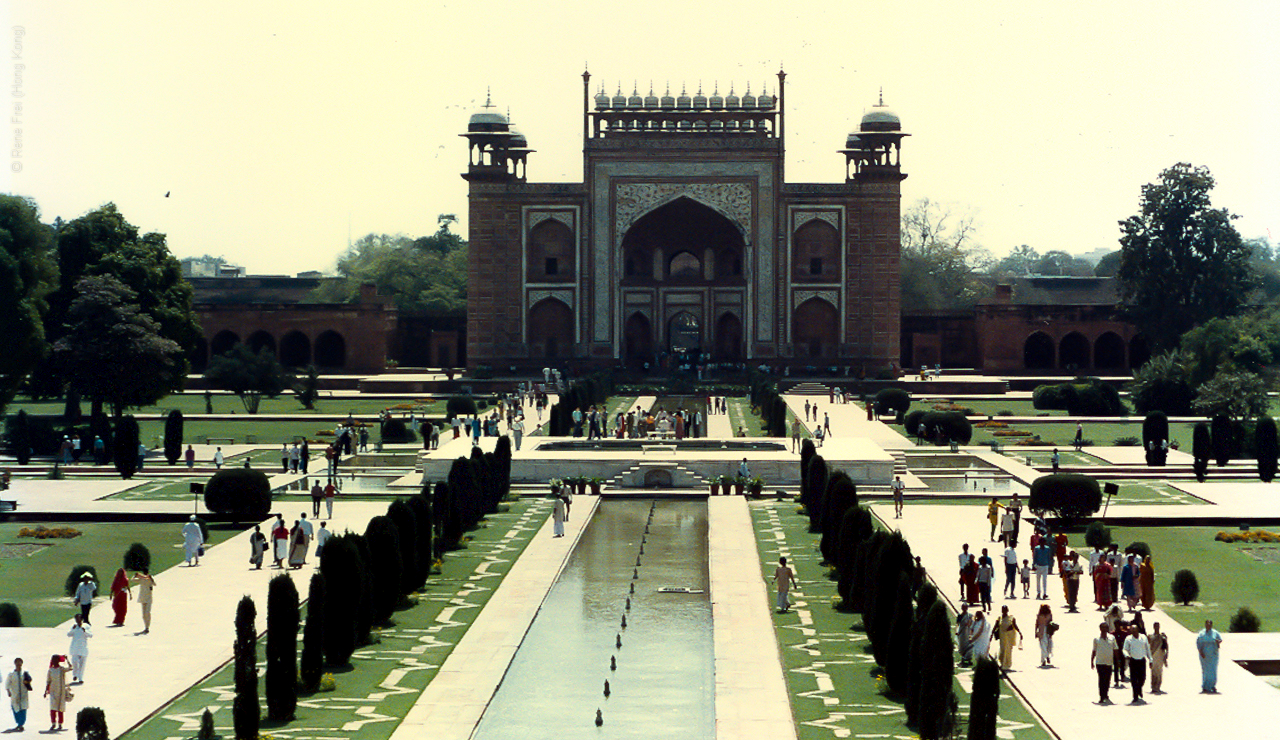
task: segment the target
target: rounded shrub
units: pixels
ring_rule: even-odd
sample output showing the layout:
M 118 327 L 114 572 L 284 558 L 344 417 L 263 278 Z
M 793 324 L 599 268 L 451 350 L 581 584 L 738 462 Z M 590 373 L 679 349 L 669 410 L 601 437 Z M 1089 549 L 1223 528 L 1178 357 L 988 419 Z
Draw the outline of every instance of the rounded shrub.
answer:
M 448 399 L 446 403 L 446 412 L 447 418 L 451 419 L 457 416 L 471 416 L 477 414 L 477 407 L 475 399 L 469 396 L 456 396 Z
M 1280 455 L 1280 446 L 1277 441 L 1277 428 L 1275 420 L 1270 415 L 1264 415 L 1257 422 L 1254 433 L 1254 445 L 1260 479 L 1265 482 L 1270 482 L 1276 477 L 1278 455 Z
M 892 411 L 899 420 L 908 412 L 911 403 L 910 394 L 900 388 L 886 388 L 879 391 L 875 397 L 875 403 L 876 413 L 883 415 Z
M 11 602 L 0 603 L 0 628 L 7 627 L 21 627 L 23 626 L 21 613 L 19 607 L 15 604 Z
M 1194 462 L 1193 467 L 1197 480 L 1203 482 L 1207 474 L 1208 462 L 1213 450 L 1213 441 L 1209 426 L 1204 422 L 1198 422 L 1193 428 L 1192 454 Z
M 229 468 L 218 471 L 210 480 L 205 489 L 205 505 L 210 511 L 248 520 L 264 520 L 270 511 L 272 499 L 271 486 L 267 475 L 260 470 L 245 468 Z
M 104 712 L 100 707 L 85 707 L 76 714 L 76 740 L 110 740 Z
M 400 443 L 412 442 L 416 440 L 416 436 L 413 430 L 409 429 L 404 420 L 399 418 L 393 418 L 386 421 L 382 426 L 382 439 L 387 442 Z
M 1126 555 L 1131 554 L 1141 556 L 1144 560 L 1150 557 L 1151 553 L 1151 549 L 1147 543 L 1140 541 L 1136 541 L 1123 548 Z
M 1229 631 L 1235 633 L 1256 633 L 1260 631 L 1261 623 L 1260 619 L 1252 610 L 1247 607 L 1240 607 L 1236 613 L 1231 617 L 1229 625 Z
M 1098 549 L 1104 549 L 1109 546 L 1112 542 L 1111 530 L 1101 522 L 1096 521 L 1089 524 L 1085 532 L 1085 542 L 1088 547 Z
M 960 444 L 967 444 L 972 438 L 972 424 L 963 413 L 954 411 L 945 412 L 929 412 L 924 415 L 919 424 L 919 436 L 931 441 L 939 441 L 943 444 L 954 442 Z
M 76 590 L 84 573 L 89 573 L 95 585 L 94 595 L 96 596 L 99 592 L 98 578 L 94 565 L 75 565 L 70 571 L 64 584 L 64 590 L 67 596 L 74 596 Z
M 130 545 L 123 557 L 123 568 L 130 571 L 140 571 L 149 569 L 151 565 L 151 555 L 148 548 L 143 544 L 134 542 Z
M 1033 407 L 1038 410 L 1066 410 L 1070 401 L 1070 396 L 1074 396 L 1074 388 L 1069 384 L 1062 384 L 1042 385 L 1036 387 L 1033 392 Z
M 1171 593 L 1175 602 L 1187 606 L 1199 596 L 1200 588 L 1195 574 L 1191 570 L 1183 569 L 1175 573 L 1170 584 Z
M 926 414 L 924 410 L 917 409 L 906 414 L 904 418 L 904 430 L 907 435 L 912 436 L 920 436 L 920 428 L 921 422 Z
M 1043 476 L 1033 481 L 1030 491 L 1029 506 L 1034 511 L 1049 511 L 1064 519 L 1076 519 L 1093 514 L 1100 508 L 1102 501 L 1101 489 L 1096 479 L 1082 474 L 1059 473 Z

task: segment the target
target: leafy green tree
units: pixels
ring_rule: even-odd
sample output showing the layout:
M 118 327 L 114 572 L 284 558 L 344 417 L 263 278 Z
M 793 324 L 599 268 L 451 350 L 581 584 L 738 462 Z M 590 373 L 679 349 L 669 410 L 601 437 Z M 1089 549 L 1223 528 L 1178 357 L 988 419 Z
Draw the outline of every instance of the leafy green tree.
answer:
M 1087 261 L 1060 250 L 1052 250 L 1043 255 L 1032 267 L 1032 273 L 1037 275 L 1052 276 L 1090 276 L 1094 275 L 1094 269 Z
M 230 391 L 239 397 L 248 414 L 256 414 L 263 396 L 274 398 L 291 385 L 292 379 L 270 350 L 264 346 L 256 355 L 246 344 L 238 343 L 225 353 L 212 358 L 204 375 L 205 382 L 211 387 Z
M 1209 195 L 1215 182 L 1207 168 L 1180 163 L 1162 172 L 1158 181 L 1143 186 L 1139 213 L 1121 222 L 1120 297 L 1128 315 L 1157 350 L 1169 350 L 1186 331 L 1212 318 L 1235 315 L 1255 283 L 1249 264 L 1249 251 L 1231 222 L 1234 216 L 1224 209 L 1212 209 Z
M 183 379 L 188 369 L 186 357 L 194 348 L 201 333 L 192 305 L 193 290 L 181 273 L 181 263 L 169 252 L 164 234 L 154 233 L 140 234 L 139 229 L 127 221 L 112 202 L 69 222 L 56 221 L 59 286 L 49 297 L 50 309 L 44 322 L 50 342 L 61 338 L 73 303 L 79 295 L 77 285 L 84 276 L 110 275 L 131 289 L 141 312 L 156 322 L 160 336 L 175 342 L 180 347 L 178 377 Z
M 1041 255 L 1033 248 L 1024 244 L 1016 247 L 1005 257 L 998 261 L 992 269 L 992 274 L 999 277 L 1020 277 L 1028 275 L 1033 271 L 1033 267 L 1040 261 Z
M 901 215 L 901 304 L 926 309 L 951 309 L 972 307 L 987 290 L 976 273 L 990 265 L 990 256 L 973 242 L 975 230 L 972 215 L 956 215 L 938 203 L 923 198 Z
M 66 333 L 53 345 L 53 362 L 72 389 L 93 402 L 95 409 L 106 403 L 117 417 L 127 408 L 151 405 L 171 392 L 182 388 L 184 361 L 182 348 L 175 342 L 162 336 L 158 323 L 140 309 L 135 292 L 110 275 L 83 277 L 77 284 L 78 296 L 68 309 Z
M 1195 392 L 1190 377 L 1191 357 L 1179 349 L 1156 355 L 1135 372 L 1132 381 L 1126 385 L 1136 412 L 1142 414 L 1160 411 L 1171 416 L 1186 416 L 1191 414 L 1191 405 Z
M 1210 416 L 1222 416 L 1233 420 L 1248 419 L 1266 414 L 1269 406 L 1268 393 L 1269 384 L 1261 375 L 1245 372 L 1221 372 L 1200 386 L 1191 407 L 1199 414 Z
M 1118 249 L 1103 256 L 1094 267 L 1093 274 L 1099 277 L 1115 277 L 1119 272 L 1121 261 L 1121 253 Z
M 319 395 L 319 370 L 314 364 L 310 364 L 304 370 L 302 375 L 298 377 L 294 389 L 297 400 L 304 408 L 309 410 L 314 409 L 315 402 Z
M 327 282 L 315 291 L 316 300 L 332 302 L 355 302 L 363 284 L 374 284 L 381 295 L 391 296 L 401 312 L 453 315 L 463 315 L 466 307 L 467 263 L 467 243 L 449 229 L 458 220 L 451 213 L 439 217 L 439 228 L 435 234 L 415 239 L 405 235 L 370 234 L 355 242 L 338 261 L 337 270 L 342 279 Z
M 5 352 L 0 355 L 0 414 L 13 398 L 19 386 L 36 366 L 46 350 L 46 339 L 43 318 L 48 309 L 45 297 L 56 285 L 57 266 L 54 258 L 52 230 L 40 221 L 37 207 L 33 200 L 11 195 L 0 195 L 0 335 L 5 339 Z

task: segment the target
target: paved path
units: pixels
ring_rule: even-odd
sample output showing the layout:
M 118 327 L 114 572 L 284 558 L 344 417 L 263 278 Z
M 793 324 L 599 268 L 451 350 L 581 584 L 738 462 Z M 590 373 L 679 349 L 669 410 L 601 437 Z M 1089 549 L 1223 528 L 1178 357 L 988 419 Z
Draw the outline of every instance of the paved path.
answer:
M 1125 706 L 1132 696 L 1128 688 L 1110 690 L 1115 706 L 1098 706 L 1096 674 L 1089 668 L 1089 652 L 1101 618 L 1088 597 L 1087 581 L 1082 581 L 1081 613 L 1066 613 L 1061 579 L 1050 577 L 1050 601 L 995 598 L 994 611 L 1007 604 L 1026 637 L 1025 649 L 1015 652 L 1011 683 L 1059 737 L 1071 740 L 1122 737 L 1128 740 L 1167 740 L 1172 737 L 1218 737 L 1227 726 L 1273 738 L 1280 734 L 1280 706 L 1275 689 L 1234 663 L 1233 636 L 1224 632 L 1217 696 L 1199 694 L 1200 673 L 1193 634 L 1158 609 L 1143 616 L 1148 628 L 1157 621 L 1170 639 L 1170 666 L 1165 670 L 1164 695 L 1151 696 L 1148 688 L 1146 706 Z M 969 542 L 974 553 L 987 546 L 999 566 L 1001 553 L 988 540 L 989 529 L 981 511 L 973 507 L 971 516 L 956 518 L 957 507 L 907 504 L 903 519 L 893 520 L 891 506 L 876 505 L 871 508 L 885 523 L 902 530 L 944 597 L 954 605 L 959 604 L 958 563 L 961 542 Z M 1034 636 L 1035 615 L 1041 603 L 1052 606 L 1054 618 L 1061 628 L 1055 637 L 1054 669 L 1039 669 L 1039 648 Z M 997 574 L 996 589 L 1004 583 L 1002 568 Z M 1019 555 L 1029 557 L 1029 550 L 1024 541 Z
M 744 738 L 795 739 L 796 733 L 778 647 L 769 612 L 771 601 L 758 568 L 742 566 L 759 561 L 756 540 L 745 497 L 708 497 L 709 576 L 714 630 L 716 695 L 715 699 L 716 737 L 721 740 L 737 740 Z
M 794 395 L 789 394 L 782 396 L 796 417 L 803 421 L 806 401 L 812 404 L 816 401 L 818 405 L 817 421 L 803 422 L 811 432 L 821 424 L 824 412 L 830 416 L 831 438 L 856 437 L 867 438 L 887 451 L 916 448 L 914 444 L 894 427 L 879 421 L 867 421 L 865 408 L 858 403 L 830 404 L 825 396 Z
M 305 599 L 311 573 L 318 564 L 313 551 L 303 569 L 280 571 L 267 566 L 256 572 L 248 563 L 248 531 L 207 550 L 198 567 L 177 566 L 157 574 L 151 633 L 141 634 L 141 611 L 132 601 L 124 627 L 110 628 L 111 610 L 106 600 L 99 600 L 91 613 L 93 624 L 85 684 L 75 688 L 75 700 L 69 705 L 66 725 L 74 728 L 74 713 L 87 706 L 102 707 L 114 737 L 119 737 L 232 658 L 235 613 L 240 595 L 251 595 L 257 608 L 257 630 L 265 631 L 268 582 L 282 571 L 292 577 Z M 0 629 L 0 661 L 9 672 L 13 657 L 23 657 L 37 690 L 31 699 L 30 725 L 40 729 L 47 716 L 47 702 L 40 697 L 50 654 L 67 652 L 70 620 L 55 628 L 26 628 Z M 370 518 L 385 512 L 386 503 L 345 502 L 337 508 L 330 528 L 362 531 Z M 180 539 L 175 525 L 174 540 Z M 68 615 L 73 611 L 67 598 Z
M 563 568 L 572 550 L 599 503 L 599 497 L 575 497 L 576 505 L 566 526 L 566 537 L 553 538 L 551 519 L 544 524 L 422 694 L 392 736 L 390 740 L 451 740 L 467 740 L 475 729 L 548 592 Z

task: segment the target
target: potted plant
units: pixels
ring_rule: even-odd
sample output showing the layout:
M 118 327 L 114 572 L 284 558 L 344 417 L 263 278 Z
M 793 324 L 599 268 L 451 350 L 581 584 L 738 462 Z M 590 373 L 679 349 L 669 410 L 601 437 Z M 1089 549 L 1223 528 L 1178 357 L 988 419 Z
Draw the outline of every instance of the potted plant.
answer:
M 741 476 L 736 476 L 734 479 L 734 487 L 735 495 L 743 495 L 745 487 L 747 481 L 745 477 Z
M 735 480 L 733 476 L 723 475 L 719 477 L 720 489 L 724 495 L 729 495 L 731 488 Z
M 600 495 L 603 482 L 604 484 L 604 479 L 600 477 L 592 477 L 587 480 L 590 485 L 592 495 Z
M 762 478 L 758 476 L 753 476 L 748 482 L 747 488 L 751 495 L 758 498 L 762 494 L 763 482 Z
M 721 486 L 719 478 L 712 478 L 710 484 L 710 495 L 714 496 L 719 495 Z
M 551 479 L 549 482 L 550 489 L 552 497 L 558 497 L 563 486 L 563 481 L 560 479 Z

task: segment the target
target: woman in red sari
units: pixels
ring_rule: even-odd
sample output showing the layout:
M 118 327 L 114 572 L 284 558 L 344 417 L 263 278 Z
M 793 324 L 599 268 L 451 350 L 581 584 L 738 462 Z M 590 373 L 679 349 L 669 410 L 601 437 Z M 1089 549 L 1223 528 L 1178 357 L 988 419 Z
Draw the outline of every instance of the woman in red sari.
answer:
M 976 560 L 974 556 L 970 555 L 968 563 L 960 570 L 960 578 L 962 586 L 962 592 L 963 600 L 968 603 L 975 604 L 980 603 L 980 596 L 977 581 L 978 568 Z
M 1095 603 L 1099 606 L 1099 611 L 1104 611 L 1112 604 L 1111 591 L 1111 579 L 1112 565 L 1104 558 L 1100 558 L 1094 570 Z
M 126 614 L 128 601 L 131 597 L 130 581 L 123 568 L 119 568 L 111 585 L 112 607 L 114 614 L 113 626 L 123 626 Z

